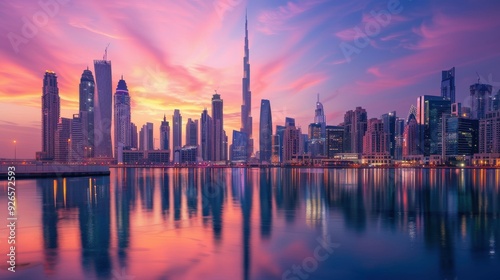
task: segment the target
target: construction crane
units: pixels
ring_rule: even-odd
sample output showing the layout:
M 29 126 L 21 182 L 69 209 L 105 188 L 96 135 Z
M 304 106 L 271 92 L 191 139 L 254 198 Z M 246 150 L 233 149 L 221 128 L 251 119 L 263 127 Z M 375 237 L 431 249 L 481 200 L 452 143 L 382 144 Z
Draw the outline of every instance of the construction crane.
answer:
M 106 62 L 107 58 L 107 50 L 110 44 L 109 42 L 107 46 L 106 46 L 103 58 L 103 60 L 105 60 Z

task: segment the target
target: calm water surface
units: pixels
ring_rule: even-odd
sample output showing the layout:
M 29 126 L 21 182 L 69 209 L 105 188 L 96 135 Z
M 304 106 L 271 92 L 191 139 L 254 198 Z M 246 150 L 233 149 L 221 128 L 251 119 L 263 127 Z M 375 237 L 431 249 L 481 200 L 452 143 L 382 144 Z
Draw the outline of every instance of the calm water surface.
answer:
M 17 182 L 18 219 L 17 238 L 17 273 L 6 273 L 5 257 L 2 261 L 0 278 L 19 279 L 331 279 L 500 279 L 499 245 L 500 239 L 500 170 L 358 169 L 256 169 L 112 169 L 110 177 L 93 177 L 23 180 Z M 6 221 L 6 181 L 0 194 L 2 220 Z M 2 254 L 5 256 L 7 228 L 0 229 Z

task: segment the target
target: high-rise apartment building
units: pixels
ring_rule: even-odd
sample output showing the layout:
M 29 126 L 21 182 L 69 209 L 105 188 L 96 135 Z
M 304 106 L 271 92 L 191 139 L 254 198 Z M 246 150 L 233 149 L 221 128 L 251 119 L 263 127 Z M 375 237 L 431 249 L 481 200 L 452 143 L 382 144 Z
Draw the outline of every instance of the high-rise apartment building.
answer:
M 367 127 L 367 114 L 366 110 L 361 107 L 358 107 L 354 110 L 347 111 L 344 117 L 344 153 L 363 153 L 363 136 L 366 131 Z
M 194 121 L 190 118 L 188 118 L 188 120 L 186 124 L 186 141 L 185 145 L 188 146 L 198 146 L 198 120 L 194 120 Z
M 95 83 L 92 71 L 90 71 L 87 66 L 87 69 L 83 71 L 80 81 L 79 88 L 79 112 L 82 125 L 82 132 L 84 144 L 84 149 L 85 153 L 84 157 L 89 158 L 93 157 L 95 148 L 94 145 L 94 119 L 95 105 L 94 101 L 95 87 Z
M 131 144 L 131 102 L 129 92 L 125 81 L 122 76 L 118 83 L 115 93 L 114 98 L 114 136 L 115 158 L 118 154 L 119 147 L 123 150 L 125 148 L 130 148 Z
M 149 123 L 149 122 L 142 126 L 142 127 L 139 134 L 140 136 L 139 142 L 140 150 L 148 151 L 150 150 L 154 150 L 153 126 L 153 123 Z
M 166 117 L 165 114 L 162 123 L 161 121 L 160 130 L 160 150 L 170 150 L 170 146 L 169 148 L 170 142 L 170 128 L 169 123 L 170 122 L 166 121 Z
M 55 159 L 55 146 L 56 142 L 55 137 L 60 115 L 60 100 L 56 73 L 52 71 L 46 71 L 43 79 L 42 96 L 42 142 L 42 159 Z
M 213 123 L 212 119 L 208 113 L 206 107 L 201 114 L 200 123 L 200 132 L 201 150 L 201 154 L 203 161 L 213 161 Z

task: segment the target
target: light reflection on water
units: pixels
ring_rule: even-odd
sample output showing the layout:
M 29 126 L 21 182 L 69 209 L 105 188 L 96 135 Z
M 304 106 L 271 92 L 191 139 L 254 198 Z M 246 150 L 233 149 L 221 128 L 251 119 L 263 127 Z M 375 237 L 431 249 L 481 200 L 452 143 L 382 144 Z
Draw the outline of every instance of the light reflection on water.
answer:
M 133 276 L 137 279 L 282 279 L 283 274 L 294 266 L 304 264 L 318 246 L 318 238 L 330 239 L 340 246 L 314 269 L 303 272 L 310 279 L 422 279 L 459 279 L 478 278 L 497 275 L 499 262 L 496 254 L 500 228 L 498 220 L 500 198 L 499 194 L 500 170 L 400 169 L 237 169 L 113 169 L 109 177 L 43 179 L 18 181 L 19 224 L 17 233 L 18 245 L 18 279 L 96 279 L 118 279 Z M 306 279 L 298 274 L 288 274 L 287 279 Z M 0 195 L 1 205 L 6 205 L 6 191 Z M 13 276 L 3 270 L 1 276 Z

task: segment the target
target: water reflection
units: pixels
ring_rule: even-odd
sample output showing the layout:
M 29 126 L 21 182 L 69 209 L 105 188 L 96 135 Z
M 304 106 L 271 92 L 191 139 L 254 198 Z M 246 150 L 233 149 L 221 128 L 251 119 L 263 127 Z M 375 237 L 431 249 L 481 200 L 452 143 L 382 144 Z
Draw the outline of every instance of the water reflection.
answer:
M 239 265 L 225 268 L 227 273 L 243 279 L 278 278 L 290 265 L 306 258 L 299 246 L 314 249 L 313 242 L 317 236 L 335 235 L 338 240 L 347 244 L 366 241 L 371 245 L 360 251 L 346 247 L 344 253 L 352 259 L 346 266 L 354 271 L 366 269 L 377 277 L 377 271 L 362 265 L 367 257 L 379 252 L 376 246 L 379 235 L 391 236 L 394 243 L 387 250 L 398 248 L 418 248 L 404 253 L 417 261 L 404 264 L 409 267 L 427 266 L 430 278 L 452 279 L 461 274 L 474 273 L 479 266 L 485 275 L 493 271 L 498 262 L 497 252 L 500 229 L 498 218 L 500 211 L 499 170 L 467 170 L 353 169 L 341 170 L 291 169 L 114 169 L 110 177 L 47 179 L 36 179 L 37 193 L 40 198 L 40 205 L 34 205 L 23 211 L 35 213 L 41 208 L 40 230 L 43 241 L 43 259 L 44 273 L 49 277 L 60 273 L 66 269 L 59 265 L 67 254 L 61 249 L 62 232 L 77 223 L 80 245 L 80 259 L 82 274 L 73 278 L 111 278 L 116 270 L 138 271 L 141 264 L 133 264 L 139 253 L 133 240 L 162 237 L 146 244 L 147 256 L 155 261 L 168 263 L 177 253 L 169 250 L 168 242 L 182 242 L 182 236 L 172 237 L 168 230 L 180 230 L 187 224 L 191 233 L 205 246 L 196 248 L 207 258 L 215 257 L 207 263 L 223 264 L 225 258 L 240 258 Z M 340 252 L 338 257 L 334 256 L 316 271 L 318 279 L 326 275 L 335 276 L 342 262 Z M 209 278 L 222 272 L 199 264 L 198 260 L 191 265 Z M 152 277 L 170 277 L 168 270 L 157 269 L 149 272 Z M 193 258 L 186 258 L 186 262 L 191 264 Z M 213 236 L 207 236 L 206 228 Z M 235 249 L 240 255 L 232 255 Z

